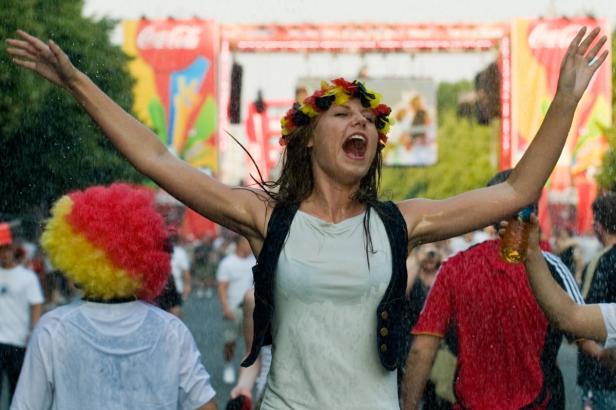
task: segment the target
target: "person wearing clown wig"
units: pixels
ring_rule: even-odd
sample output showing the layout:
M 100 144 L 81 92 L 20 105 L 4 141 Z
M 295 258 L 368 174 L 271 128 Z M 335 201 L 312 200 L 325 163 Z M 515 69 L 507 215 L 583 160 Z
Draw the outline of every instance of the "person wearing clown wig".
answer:
M 215 409 L 214 392 L 191 333 L 179 319 L 149 303 L 159 294 L 166 282 L 170 267 L 170 250 L 163 218 L 155 211 L 151 194 L 145 190 L 123 184 L 115 184 L 108 187 L 97 186 L 63 196 L 53 206 L 52 215 L 41 238 L 42 245 L 55 267 L 64 272 L 83 292 L 83 299 L 55 309 L 43 316 L 32 334 L 11 409 L 176 409 Z

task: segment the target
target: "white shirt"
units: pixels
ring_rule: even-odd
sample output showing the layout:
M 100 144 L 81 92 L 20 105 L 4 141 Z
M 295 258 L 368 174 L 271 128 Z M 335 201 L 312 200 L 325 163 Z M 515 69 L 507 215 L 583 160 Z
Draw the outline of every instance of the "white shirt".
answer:
M 78 301 L 56 309 L 43 316 L 37 325 L 30 341 L 11 410 L 59 409 L 118 410 L 138 409 L 157 410 L 195 409 L 211 400 L 216 395 L 210 384 L 210 378 L 201 362 L 201 356 L 189 331 L 179 319 L 158 308 L 140 301 L 115 304 L 105 304 Z
M 379 359 L 376 336 L 377 320 L 376 309 L 389 283 L 392 272 L 391 249 L 384 225 L 376 212 L 371 210 L 369 226 L 374 250 L 368 253 L 370 262 L 368 267 L 364 229 L 364 214 L 359 215 L 334 224 L 323 221 L 299 210 L 293 220 L 277 265 L 274 294 L 275 307 L 272 334 L 272 363 L 261 410 L 308 410 L 334 409 L 339 410 L 391 410 L 399 408 L 396 372 L 385 370 Z
M 31 306 L 44 303 L 44 299 L 38 279 L 35 273 L 20 265 L 10 269 L 6 269 L 0 268 L 0 343 L 12 345 L 21 347 L 25 347 L 30 328 L 31 312 Z
M 605 348 L 616 348 L 616 303 L 603 303 L 599 304 L 603 318 L 606 329 L 607 335 L 605 343 Z
M 231 309 L 236 309 L 241 305 L 244 296 L 247 291 L 253 287 L 253 279 L 252 268 L 257 262 L 252 254 L 244 258 L 239 257 L 236 253 L 232 253 L 223 258 L 218 267 L 216 277 L 219 282 L 229 282 L 228 291 L 228 303 Z
M 171 267 L 172 273 L 175 283 L 176 288 L 178 293 L 182 294 L 183 288 L 183 272 L 190 269 L 190 261 L 188 255 L 186 251 L 183 247 L 177 245 L 173 247 L 173 252 L 171 260 Z

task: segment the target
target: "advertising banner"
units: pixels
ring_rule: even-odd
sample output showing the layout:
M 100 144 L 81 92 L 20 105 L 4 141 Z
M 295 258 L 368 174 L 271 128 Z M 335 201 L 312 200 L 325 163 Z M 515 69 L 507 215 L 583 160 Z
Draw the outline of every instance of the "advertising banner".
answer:
M 560 64 L 570 42 L 582 26 L 602 27 L 603 34 L 610 35 L 605 21 L 586 18 L 571 19 L 552 19 L 532 20 L 522 19 L 514 21 L 511 34 L 512 105 L 511 152 L 512 166 L 517 163 L 537 132 L 556 91 Z M 589 205 L 594 195 L 594 178 L 607 147 L 607 141 L 604 130 L 611 125 L 611 68 L 608 59 L 595 75 L 579 105 L 563 152 L 546 188 L 548 192 L 546 207 L 553 223 L 561 223 L 584 233 L 590 229 Z M 550 212 L 550 204 L 554 205 L 558 212 Z M 564 214 L 563 209 L 573 210 Z
M 216 172 L 218 168 L 217 141 L 217 124 L 219 108 L 217 101 L 217 60 L 219 39 L 218 26 L 212 21 L 195 19 L 191 20 L 143 20 L 123 21 L 123 51 L 134 58 L 129 65 L 129 70 L 136 80 L 134 91 L 134 110 L 140 120 L 153 129 L 162 141 L 172 152 L 192 165 L 210 172 Z

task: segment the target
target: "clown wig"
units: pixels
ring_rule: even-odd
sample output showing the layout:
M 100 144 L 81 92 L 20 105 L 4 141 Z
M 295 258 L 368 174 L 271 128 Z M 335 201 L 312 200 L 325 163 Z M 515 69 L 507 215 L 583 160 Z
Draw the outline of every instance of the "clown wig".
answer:
M 61 270 L 83 290 L 86 298 L 107 300 L 133 297 L 150 301 L 157 296 L 164 286 L 170 272 L 170 257 L 164 220 L 155 210 L 151 193 L 143 189 L 124 184 L 114 184 L 109 187 L 98 186 L 71 193 L 60 198 L 53 207 L 51 217 L 42 236 L 41 243 L 55 267 Z

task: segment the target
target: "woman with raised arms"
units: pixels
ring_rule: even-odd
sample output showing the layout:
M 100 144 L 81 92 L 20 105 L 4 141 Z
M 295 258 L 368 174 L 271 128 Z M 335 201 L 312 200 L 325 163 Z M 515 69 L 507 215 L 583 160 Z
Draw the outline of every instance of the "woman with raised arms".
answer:
M 399 357 L 400 339 L 408 330 L 403 327 L 401 313 L 406 283 L 405 259 L 409 250 L 417 245 L 455 236 L 493 223 L 536 201 L 564 146 L 576 107 L 594 74 L 608 54 L 601 50 L 606 40 L 597 27 L 587 35 L 584 27 L 573 39 L 562 62 L 556 95 L 534 140 L 506 182 L 441 200 L 411 198 L 397 203 L 378 201 L 378 191 L 383 147 L 386 143 L 390 109 L 380 102 L 380 96 L 357 81 L 334 80 L 291 109 L 282 122 L 283 165 L 280 178 L 257 189 L 238 189 L 226 186 L 175 157 L 149 129 L 123 110 L 71 63 L 63 51 L 51 40 L 46 43 L 20 30 L 17 39 L 9 39 L 7 51 L 15 63 L 68 90 L 134 167 L 188 206 L 212 220 L 248 238 L 258 260 L 255 269 L 255 328 L 252 351 L 243 365 L 253 364 L 262 345 L 271 343 L 273 358 L 262 409 L 393 409 L 399 407 L 395 370 L 404 358 Z

